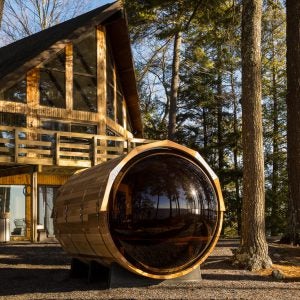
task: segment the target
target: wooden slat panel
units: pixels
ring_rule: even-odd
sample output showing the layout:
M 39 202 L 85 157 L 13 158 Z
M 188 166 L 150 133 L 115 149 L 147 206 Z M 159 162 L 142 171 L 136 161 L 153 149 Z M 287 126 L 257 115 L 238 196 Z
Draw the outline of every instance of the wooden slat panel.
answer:
M 18 159 L 19 155 L 18 156 L 19 140 L 19 134 L 18 129 L 15 129 L 14 132 L 15 141 L 14 156 L 14 162 L 17 163 L 18 163 Z
M 67 132 L 63 132 L 61 131 L 60 133 L 61 137 L 72 138 L 72 137 L 77 138 L 82 138 L 86 140 L 92 139 L 94 135 L 95 134 L 79 133 Z
M 90 156 L 90 154 L 88 153 L 79 152 L 63 151 L 58 152 L 60 153 L 60 156 L 78 157 L 84 157 L 89 158 Z
M 111 159 L 119 157 L 120 155 L 105 154 L 101 154 L 103 155 L 97 155 L 97 158 L 107 158 Z
M 30 164 L 37 165 L 35 164 L 46 165 L 53 165 L 53 159 L 51 158 L 31 158 L 23 157 L 19 157 L 18 160 L 19 163 Z
M 6 185 L 6 184 L 10 185 L 11 184 L 19 184 L 17 185 L 25 184 L 29 184 L 30 182 L 30 175 L 28 174 L 18 174 L 20 175 L 16 175 L 4 177 L 0 177 L 0 184 Z
M 98 135 L 96 136 L 98 140 L 113 141 L 118 141 L 122 142 L 126 141 L 126 138 L 123 137 L 111 136 Z
M 97 150 L 104 150 L 108 151 L 121 152 L 123 153 L 124 149 L 124 147 L 111 147 L 101 146 L 97 146 Z
M 59 143 L 60 148 L 65 148 L 80 149 L 90 149 L 90 145 L 82 145 L 78 144 L 66 143 Z
M 25 140 L 21 140 L 22 144 L 30 146 L 36 146 L 51 147 L 52 145 L 52 143 L 51 142 L 43 141 L 37 141 Z
M 1 154 L 0 158 L 0 162 L 3 163 L 9 163 L 13 162 L 13 161 L 12 157 L 8 156 L 2 156 Z
M 5 147 L 0 147 L 0 152 L 4 152 L 9 153 L 10 152 L 9 148 Z
M 86 161 L 80 160 L 72 160 L 64 159 L 60 159 L 60 161 L 59 165 L 61 166 L 78 167 L 87 167 L 87 168 L 91 166 L 91 162 L 87 160 Z
M 0 138 L 0 143 L 8 143 L 12 141 L 13 141 L 13 139 L 5 138 Z
M 50 150 L 34 149 L 19 148 L 19 151 L 17 152 L 22 153 L 32 153 L 36 154 L 51 155 L 52 153 L 52 151 Z
M 29 115 L 35 114 L 41 118 L 51 118 L 67 120 L 74 121 L 74 120 L 78 121 L 82 121 L 86 122 L 88 120 L 92 122 L 99 122 L 99 114 L 90 112 L 71 110 L 71 111 L 66 109 L 60 108 L 42 106 L 38 104 L 35 108 L 29 107 L 25 104 L 5 101 L 0 101 L 0 111 L 4 112 L 13 113 L 20 113 L 24 114 Z
M 38 174 L 38 184 L 56 185 L 63 185 L 69 177 L 69 176 L 58 175 L 54 175 Z
M 152 140 L 137 138 L 133 138 L 129 140 L 131 141 L 129 142 L 134 143 L 146 144 L 158 141 L 156 140 Z

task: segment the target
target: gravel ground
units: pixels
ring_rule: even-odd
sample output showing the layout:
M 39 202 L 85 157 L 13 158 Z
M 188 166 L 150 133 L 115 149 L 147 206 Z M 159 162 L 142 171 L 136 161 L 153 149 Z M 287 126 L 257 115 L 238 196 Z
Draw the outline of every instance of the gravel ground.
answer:
M 234 268 L 230 264 L 231 249 L 237 246 L 237 240 L 221 240 L 207 261 L 201 266 L 203 280 L 195 283 L 162 283 L 148 287 L 138 288 L 126 288 L 104 289 L 99 282 L 88 283 L 86 279 L 74 279 L 69 277 L 70 260 L 64 253 L 58 243 L 42 244 L 16 243 L 12 244 L 0 244 L 0 299 L 118 299 L 260 299 L 300 299 L 300 278 L 277 280 L 269 276 L 260 276 L 251 272 Z

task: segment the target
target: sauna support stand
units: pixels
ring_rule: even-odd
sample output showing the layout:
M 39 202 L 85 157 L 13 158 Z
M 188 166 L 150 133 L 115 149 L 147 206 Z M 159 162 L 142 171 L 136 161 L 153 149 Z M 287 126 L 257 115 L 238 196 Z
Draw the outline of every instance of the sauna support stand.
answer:
M 154 279 L 138 275 L 131 272 L 118 265 L 117 263 L 113 263 L 109 269 L 92 260 L 89 264 L 84 263 L 74 257 L 71 262 L 71 269 L 70 276 L 73 278 L 87 278 L 89 283 L 95 282 L 99 282 L 105 288 L 135 287 L 149 286 L 154 285 L 160 284 L 167 285 L 171 285 L 189 282 L 196 282 L 201 280 L 200 266 L 191 272 L 183 276 L 172 279 Z

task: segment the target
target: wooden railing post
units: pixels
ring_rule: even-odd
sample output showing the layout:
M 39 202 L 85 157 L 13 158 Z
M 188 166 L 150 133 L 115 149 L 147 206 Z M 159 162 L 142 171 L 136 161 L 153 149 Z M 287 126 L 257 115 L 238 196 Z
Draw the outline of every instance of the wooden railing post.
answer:
M 128 154 L 131 150 L 131 139 L 128 138 L 127 141 L 127 152 Z
M 58 165 L 59 165 L 60 153 L 60 135 L 57 131 L 55 134 L 55 164 Z
M 15 143 L 14 147 L 15 145 L 15 149 L 14 156 L 15 154 L 14 161 L 16 163 L 18 163 L 19 147 L 19 131 L 16 129 L 14 129 L 14 137 Z
M 97 141 L 97 136 L 94 136 L 92 140 L 92 156 L 91 160 L 92 159 L 91 163 L 93 166 L 97 165 L 98 161 L 97 156 L 97 145 L 98 139 Z

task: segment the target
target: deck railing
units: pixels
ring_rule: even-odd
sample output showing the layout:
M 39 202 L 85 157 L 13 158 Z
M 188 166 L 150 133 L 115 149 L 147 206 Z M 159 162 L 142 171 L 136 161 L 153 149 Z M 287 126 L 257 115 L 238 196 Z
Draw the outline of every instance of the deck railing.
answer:
M 56 166 L 89 167 L 130 152 L 134 148 L 139 145 L 149 143 L 154 141 L 145 139 L 133 138 L 128 138 L 114 136 L 98 135 L 84 133 L 62 132 L 38 129 L 34 129 L 6 126 L 0 126 L 0 163 L 15 164 L 26 164 Z

